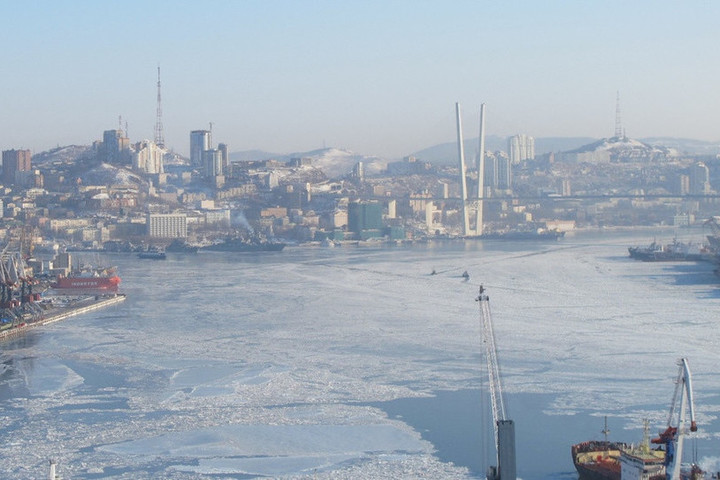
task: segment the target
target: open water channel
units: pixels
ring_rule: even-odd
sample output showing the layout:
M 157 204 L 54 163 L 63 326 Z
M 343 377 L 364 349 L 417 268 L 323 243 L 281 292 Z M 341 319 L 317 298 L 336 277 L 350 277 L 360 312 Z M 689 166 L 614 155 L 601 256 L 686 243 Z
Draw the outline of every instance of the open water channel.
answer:
M 3 446 L 0 468 L 7 478 L 30 479 L 45 477 L 49 458 L 55 459 L 63 478 L 172 479 L 310 478 L 483 478 L 485 466 L 494 463 L 478 308 L 474 299 L 482 282 L 490 295 L 509 418 L 516 421 L 518 475 L 524 479 L 576 479 L 569 452 L 573 442 L 602 438 L 603 417 L 607 414 L 613 440 L 640 441 L 643 419 L 649 419 L 654 433 L 666 424 L 679 357 L 688 356 L 693 375 L 699 434 L 686 448 L 709 470 L 720 470 L 720 332 L 720 282 L 709 263 L 642 263 L 627 258 L 627 246 L 672 239 L 673 232 L 608 233 L 578 233 L 553 244 L 491 241 L 383 247 L 289 248 L 280 253 L 261 255 L 214 253 L 169 256 L 166 261 L 140 260 L 130 255 L 101 255 L 100 262 L 117 264 L 128 300 L 115 307 L 75 317 L 0 345 L 0 440 Z

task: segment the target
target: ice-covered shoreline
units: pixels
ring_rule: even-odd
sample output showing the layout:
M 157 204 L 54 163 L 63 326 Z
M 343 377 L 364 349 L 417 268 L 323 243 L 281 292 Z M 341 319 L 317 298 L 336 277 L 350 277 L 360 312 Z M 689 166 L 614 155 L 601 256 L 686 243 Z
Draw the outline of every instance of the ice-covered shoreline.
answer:
M 434 455 L 434 447 L 401 418 L 389 418 L 385 412 L 367 404 L 405 398 L 433 396 L 433 392 L 483 388 L 476 294 L 480 282 L 490 291 L 504 381 L 509 395 L 547 395 L 550 399 L 537 414 L 549 417 L 610 414 L 640 424 L 642 415 L 661 423 L 670 400 L 675 358 L 688 355 L 694 372 L 700 425 L 712 425 L 717 415 L 720 379 L 715 318 L 720 298 L 710 266 L 644 264 L 627 258 L 626 244 L 645 235 L 620 234 L 579 234 L 550 245 L 491 242 L 367 249 L 299 249 L 263 259 L 220 255 L 171 259 L 151 266 L 128 261 L 120 266 L 129 300 L 120 306 L 48 327 L 4 349 L 6 371 L 0 379 L 0 429 L 6 448 L 0 467 L 14 478 L 36 478 L 49 457 L 57 459 L 63 478 L 206 478 L 213 473 L 266 475 L 275 478 L 416 478 L 427 470 L 436 478 L 472 478 L 466 467 L 442 462 Z M 523 478 L 544 478 L 554 465 L 529 470 L 519 463 Z M 265 448 L 252 450 L 247 444 L 262 433 Z M 705 437 L 717 440 L 716 431 L 702 427 Z M 465 269 L 470 273 L 470 282 L 460 278 Z

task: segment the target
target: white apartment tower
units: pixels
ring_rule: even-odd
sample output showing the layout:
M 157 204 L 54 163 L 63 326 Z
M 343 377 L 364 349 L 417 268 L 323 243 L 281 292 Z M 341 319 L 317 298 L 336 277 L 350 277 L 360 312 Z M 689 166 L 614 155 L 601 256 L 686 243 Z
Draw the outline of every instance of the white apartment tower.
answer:
M 518 134 L 508 139 L 508 153 L 511 164 L 514 165 L 526 160 L 533 160 L 535 156 L 534 138 L 530 136 L 522 134 Z
M 163 158 L 164 158 L 165 150 L 149 140 L 144 140 L 137 144 L 135 152 L 133 154 L 133 168 L 134 170 L 149 174 L 155 174 L 164 173 Z

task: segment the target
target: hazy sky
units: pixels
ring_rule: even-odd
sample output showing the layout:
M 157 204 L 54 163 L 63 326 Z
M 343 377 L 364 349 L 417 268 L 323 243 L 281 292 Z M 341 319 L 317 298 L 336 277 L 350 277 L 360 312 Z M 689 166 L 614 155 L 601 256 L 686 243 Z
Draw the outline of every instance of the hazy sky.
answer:
M 27 148 L 37 152 L 59 145 L 87 144 L 102 137 L 102 130 L 117 128 L 119 114 L 127 121 L 131 142 L 153 138 L 156 115 L 156 69 L 159 62 L 162 72 L 163 120 L 166 144 L 187 155 L 190 129 L 206 129 L 212 121 L 214 142 L 227 142 L 231 151 L 258 149 L 282 153 L 311 150 L 325 145 L 349 149 L 357 153 L 395 158 L 455 138 L 454 102 L 462 103 L 466 137 L 477 136 L 479 104 L 487 103 L 486 133 L 500 135 L 609 137 L 614 133 L 616 92 L 620 91 L 623 126 L 631 137 L 671 136 L 720 141 L 720 1 L 702 1 L 424 1 L 418 0 L 238 1 L 0 1 L 0 61 L 0 149 Z

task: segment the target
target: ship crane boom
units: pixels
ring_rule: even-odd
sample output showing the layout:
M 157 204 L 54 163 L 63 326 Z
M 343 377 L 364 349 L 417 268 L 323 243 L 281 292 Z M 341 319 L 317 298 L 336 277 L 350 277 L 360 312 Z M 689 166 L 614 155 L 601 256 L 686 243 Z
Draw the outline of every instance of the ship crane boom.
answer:
M 483 288 L 481 285 L 478 300 L 480 305 L 481 313 L 481 327 L 484 346 L 485 344 L 486 361 L 488 372 L 492 411 L 495 424 L 496 442 L 497 448 L 497 422 L 506 419 L 503 391 L 500 377 L 495 336 L 491 319 L 489 299 L 487 295 L 483 296 Z
M 506 413 L 496 345 L 489 302 L 489 296 L 485 294 L 485 288 L 481 285 L 476 300 L 479 304 L 482 340 L 485 348 L 485 354 L 489 380 L 489 387 L 494 428 L 494 437 L 497 456 L 497 469 L 490 467 L 487 474 L 487 480 L 516 480 L 515 444 L 514 423 L 506 417 Z
M 672 403 L 669 411 L 667 428 L 656 438 L 651 443 L 665 445 L 666 480 L 681 480 L 681 466 L 683 450 L 683 440 L 687 433 L 686 424 L 686 416 L 689 412 L 690 420 L 689 430 L 693 432 L 697 431 L 697 425 L 695 420 L 692 382 L 692 378 L 686 358 L 681 358 L 678 363 L 679 369 Z M 672 425 L 675 420 L 676 427 Z

